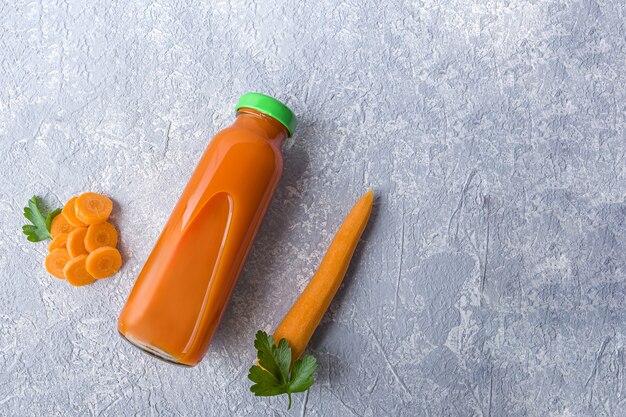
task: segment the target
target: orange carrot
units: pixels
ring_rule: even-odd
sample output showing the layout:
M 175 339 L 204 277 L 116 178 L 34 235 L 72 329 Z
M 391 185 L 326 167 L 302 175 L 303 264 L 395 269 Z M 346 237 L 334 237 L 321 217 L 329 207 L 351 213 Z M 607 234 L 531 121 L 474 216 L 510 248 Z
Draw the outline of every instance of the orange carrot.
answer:
M 63 270 L 64 275 L 69 283 L 74 286 L 81 286 L 91 284 L 96 280 L 87 272 L 85 265 L 87 255 L 83 254 L 68 261 Z
M 86 269 L 94 278 L 99 279 L 108 277 L 116 273 L 120 269 L 122 262 L 121 256 L 118 250 L 112 247 L 101 247 L 96 249 L 88 255 L 86 262 Z
M 118 238 L 118 234 L 114 226 L 108 222 L 98 224 L 90 225 L 88 229 L 84 240 L 84 244 L 87 251 L 91 252 L 101 247 L 109 246 L 114 248 L 117 244 Z
M 68 233 L 72 231 L 75 227 L 70 224 L 62 213 L 55 216 L 52 222 L 50 231 L 50 235 L 54 238 L 61 233 Z
M 278 343 L 282 338 L 286 339 L 292 349 L 292 361 L 296 360 L 304 351 L 311 337 L 329 306 L 341 283 L 346 272 L 355 249 L 370 216 L 373 203 L 373 193 L 370 189 L 355 205 L 345 219 L 329 247 L 316 272 L 310 282 L 285 316 L 274 332 L 274 340 Z
M 112 202 L 108 197 L 92 192 L 88 192 L 80 195 L 76 200 L 74 204 L 76 217 L 81 221 L 89 225 L 103 223 L 108 219 L 112 210 Z
M 85 237 L 87 233 L 88 229 L 87 227 L 78 227 L 69 233 L 67 239 L 67 248 L 68 252 L 72 258 L 74 258 L 82 254 L 87 254 L 88 252 L 85 246 Z
M 80 227 L 85 227 L 86 223 L 83 222 L 76 217 L 75 210 L 75 202 L 78 197 L 72 197 L 67 202 L 63 208 L 62 213 L 65 217 L 68 222 L 73 226 Z
M 68 234 L 69 233 L 60 233 L 56 235 L 56 236 L 50 243 L 48 247 L 49 252 L 51 252 L 55 249 L 62 248 L 62 249 L 66 249 L 66 245 Z
M 63 248 L 58 248 L 51 251 L 47 256 L 45 260 L 45 267 L 48 272 L 52 275 L 56 277 L 61 279 L 65 278 L 63 271 L 65 266 L 68 262 L 71 259 L 67 250 Z

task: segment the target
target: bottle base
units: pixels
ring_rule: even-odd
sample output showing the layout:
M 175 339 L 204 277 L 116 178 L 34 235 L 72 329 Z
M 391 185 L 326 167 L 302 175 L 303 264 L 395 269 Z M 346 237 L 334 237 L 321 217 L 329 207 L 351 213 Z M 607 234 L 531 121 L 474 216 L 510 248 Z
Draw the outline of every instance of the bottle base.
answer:
M 130 337 L 118 331 L 119 335 L 126 341 L 132 345 L 138 348 L 145 353 L 149 354 L 149 355 L 166 362 L 183 367 L 188 368 L 195 366 L 193 365 L 179 362 L 176 358 L 159 349 L 144 343 L 137 340 L 134 340 Z

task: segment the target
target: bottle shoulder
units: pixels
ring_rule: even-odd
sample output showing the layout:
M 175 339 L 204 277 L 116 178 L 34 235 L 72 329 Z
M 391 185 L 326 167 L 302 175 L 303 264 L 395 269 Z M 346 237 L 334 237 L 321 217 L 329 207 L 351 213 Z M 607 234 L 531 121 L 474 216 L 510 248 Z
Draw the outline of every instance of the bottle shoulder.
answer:
M 255 148 L 259 150 L 271 151 L 275 154 L 282 158 L 282 143 L 262 135 L 256 132 L 241 128 L 233 125 L 223 129 L 216 134 L 211 141 L 210 147 L 215 147 L 230 148 L 235 146 L 239 147 L 239 146 Z

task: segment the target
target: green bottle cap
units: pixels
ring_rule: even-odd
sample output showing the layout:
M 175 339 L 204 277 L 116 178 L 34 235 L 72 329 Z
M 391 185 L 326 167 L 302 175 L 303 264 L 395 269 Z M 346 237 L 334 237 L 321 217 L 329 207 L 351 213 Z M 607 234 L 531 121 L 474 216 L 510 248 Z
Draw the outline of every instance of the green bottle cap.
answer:
M 247 93 L 240 97 L 235 110 L 237 111 L 242 108 L 248 108 L 253 109 L 270 116 L 278 121 L 286 127 L 291 137 L 296 128 L 297 124 L 297 120 L 294 112 L 281 102 L 269 96 L 258 93 Z

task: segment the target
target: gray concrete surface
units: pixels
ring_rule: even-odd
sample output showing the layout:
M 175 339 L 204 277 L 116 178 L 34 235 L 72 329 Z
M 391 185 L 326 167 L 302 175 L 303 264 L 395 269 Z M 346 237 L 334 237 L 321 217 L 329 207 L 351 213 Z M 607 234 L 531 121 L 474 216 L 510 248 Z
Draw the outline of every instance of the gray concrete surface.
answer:
M 626 260 L 625 9 L 621 1 L 373 1 L 158 1 L 37 1 L 0 2 L 0 245 L 0 414 L 4 416 L 282 416 L 626 416 L 625 337 Z M 285 174 L 209 354 L 198 368 L 184 369 L 159 362 L 124 343 L 115 332 L 115 321 L 137 275 L 178 196 L 212 134 L 233 121 L 233 104 L 246 91 L 266 92 L 287 101 L 302 119 L 295 139 L 285 146 Z M 287 414 L 285 399 L 256 399 L 248 392 L 247 370 L 253 359 L 252 341 L 256 329 L 271 330 L 309 279 L 346 210 L 367 187 L 375 187 L 378 196 L 374 216 L 343 286 L 309 347 L 320 363 L 316 385 L 305 395 L 296 396 L 293 410 Z M 20 233 L 22 207 L 33 193 L 56 205 L 86 189 L 112 195 L 125 263 L 119 275 L 85 288 L 75 289 L 43 273 L 44 244 L 29 244 Z

